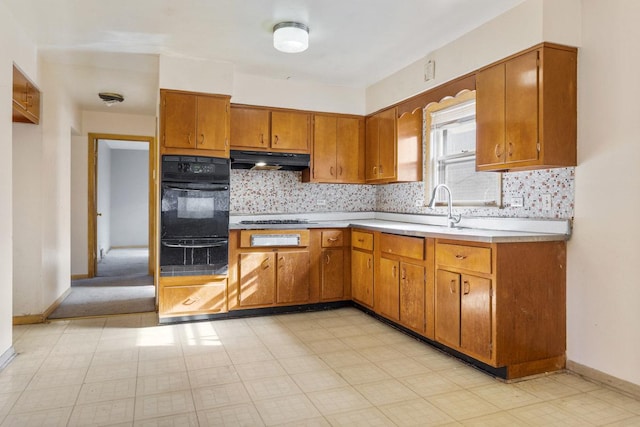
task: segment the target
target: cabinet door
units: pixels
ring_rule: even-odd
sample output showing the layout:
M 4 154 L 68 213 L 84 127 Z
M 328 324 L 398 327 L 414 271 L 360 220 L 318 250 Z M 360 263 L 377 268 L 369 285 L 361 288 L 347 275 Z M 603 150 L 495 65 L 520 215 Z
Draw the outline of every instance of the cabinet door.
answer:
M 252 306 L 272 305 L 275 301 L 276 263 L 276 254 L 273 252 L 256 252 L 252 253 L 244 253 L 240 254 L 240 260 L 239 273 L 240 277 L 238 301 L 241 307 Z
M 505 91 L 506 109 L 505 114 L 506 128 L 506 162 L 508 163 L 537 160 L 538 156 L 538 83 L 538 51 L 533 51 L 515 58 L 506 62 L 505 67 Z
M 229 148 L 228 143 L 229 115 L 228 114 L 229 103 L 228 99 L 215 97 L 197 96 L 197 148 L 218 151 L 228 155 Z
M 487 169 L 495 169 L 497 165 L 502 165 L 505 160 L 505 64 L 499 64 L 490 68 L 483 70 L 476 75 L 476 86 L 477 90 L 476 99 L 476 168 L 480 170 Z
M 313 160 L 313 178 L 318 181 L 329 182 L 334 182 L 337 178 L 336 155 L 337 123 L 337 117 L 333 116 L 319 115 L 315 115 L 314 122 L 314 137 Z
M 354 300 L 369 307 L 373 307 L 373 281 L 374 277 L 373 272 L 373 255 L 369 253 L 356 250 L 352 250 L 352 296 Z
M 375 311 L 393 320 L 399 320 L 399 267 L 399 262 L 385 258 L 380 258 L 380 271 L 375 293 L 376 299 Z
M 423 168 L 422 156 L 423 150 L 423 109 L 418 109 L 412 113 L 408 112 L 397 119 L 397 140 L 396 144 L 397 148 L 397 181 L 404 182 L 421 181 Z
M 363 148 L 360 143 L 361 139 L 361 119 L 355 118 L 338 117 L 337 122 L 336 153 L 337 182 L 348 183 L 354 183 L 361 182 L 362 178 L 360 173 L 361 163 L 361 152 Z
M 380 119 L 378 115 L 375 115 L 366 119 L 366 137 L 365 160 L 365 179 L 367 182 L 376 180 L 378 179 L 379 161 L 379 133 L 378 131 Z
M 395 181 L 397 160 L 396 153 L 396 109 L 392 108 L 383 112 L 379 113 L 380 119 L 378 131 L 379 135 L 379 162 L 378 179 Z
M 277 252 L 277 304 L 298 303 L 303 303 L 309 300 L 310 283 L 309 278 L 310 259 L 309 252 L 305 250 L 306 251 Z
M 164 94 L 163 111 L 163 116 L 164 122 L 163 126 L 164 130 L 164 135 L 163 146 L 173 148 L 196 148 L 196 116 L 197 112 L 196 99 L 195 95 L 168 92 Z
M 248 148 L 268 150 L 269 146 L 270 126 L 270 110 L 232 106 L 230 110 L 230 145 L 236 148 L 243 149 Z
M 436 274 L 435 305 L 435 333 L 436 341 L 441 342 L 455 348 L 460 347 L 460 274 L 450 272 L 443 270 L 438 270 Z
M 273 111 L 271 114 L 271 145 L 272 149 L 280 151 L 289 151 L 309 153 L 310 117 L 309 113 L 293 112 Z
M 461 275 L 461 305 L 460 314 L 461 318 L 460 345 L 465 351 L 477 357 L 480 356 L 490 360 L 491 356 L 491 280 L 468 275 Z
M 400 267 L 400 320 L 402 324 L 420 333 L 424 333 L 425 329 L 425 308 L 426 274 L 425 267 L 408 263 L 401 262 Z
M 161 316 L 187 315 L 217 313 L 226 312 L 226 280 L 224 283 L 211 285 L 179 286 L 164 287 L 161 294 L 159 311 Z
M 344 295 L 344 251 L 342 248 L 331 248 L 322 250 L 321 267 L 321 285 L 320 296 L 321 300 L 331 300 L 342 299 Z

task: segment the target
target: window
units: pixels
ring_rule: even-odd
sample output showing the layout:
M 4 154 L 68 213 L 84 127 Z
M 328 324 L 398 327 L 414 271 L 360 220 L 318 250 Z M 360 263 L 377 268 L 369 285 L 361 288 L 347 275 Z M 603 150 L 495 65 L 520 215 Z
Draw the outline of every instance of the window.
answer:
M 476 127 L 475 116 L 475 91 L 462 93 L 455 98 L 449 98 L 438 103 L 429 105 L 426 110 L 427 132 L 427 180 L 425 200 L 430 200 L 432 189 L 439 184 L 446 184 L 451 190 L 454 205 L 461 206 L 501 206 L 501 173 L 475 172 L 475 163 Z M 444 191 L 440 191 L 436 200 L 438 204 L 446 203 Z

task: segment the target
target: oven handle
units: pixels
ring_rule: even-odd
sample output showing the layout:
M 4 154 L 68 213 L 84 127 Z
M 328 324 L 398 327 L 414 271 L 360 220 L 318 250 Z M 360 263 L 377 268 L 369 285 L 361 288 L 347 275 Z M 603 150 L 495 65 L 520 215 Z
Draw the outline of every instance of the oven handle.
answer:
M 218 242 L 209 244 L 174 244 L 165 242 L 161 242 L 163 246 L 171 248 L 185 248 L 194 249 L 207 248 L 220 247 L 228 244 L 228 240 L 223 240 Z
M 203 186 L 203 188 L 192 188 L 179 185 L 175 185 L 164 183 L 162 183 L 163 188 L 175 189 L 176 190 L 196 192 L 207 191 L 209 192 L 214 191 L 227 191 L 230 187 L 227 185 L 219 185 Z

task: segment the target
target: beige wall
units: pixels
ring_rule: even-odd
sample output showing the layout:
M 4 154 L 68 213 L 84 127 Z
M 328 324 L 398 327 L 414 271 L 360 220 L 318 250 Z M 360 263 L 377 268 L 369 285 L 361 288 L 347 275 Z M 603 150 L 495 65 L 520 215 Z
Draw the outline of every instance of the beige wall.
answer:
M 640 207 L 640 127 L 638 101 L 637 71 L 640 67 L 640 53 L 637 44 L 640 39 L 640 29 L 637 20 L 640 15 L 640 2 L 633 0 L 583 0 L 583 47 L 579 53 L 578 164 L 576 175 L 574 232 L 568 248 L 568 358 L 578 363 L 640 385 L 640 288 L 636 270 L 640 256 L 640 223 L 637 218 Z
M 416 62 L 367 88 L 366 93 L 366 112 L 370 113 L 439 85 L 541 42 L 548 41 L 579 47 L 580 39 L 580 0 L 527 0 L 514 8 L 441 48 L 427 54 L 425 59 L 433 59 L 435 63 L 435 79 L 428 82 L 424 81 L 424 59 Z
M 88 204 L 88 189 L 87 185 L 88 169 L 87 161 L 88 151 L 88 133 L 101 133 L 121 135 L 144 136 L 154 137 L 156 133 L 156 116 L 109 113 L 104 113 L 89 111 L 83 111 L 82 116 L 82 135 L 73 138 L 73 143 L 71 147 L 71 175 L 78 178 L 71 181 L 71 192 L 70 205 L 72 210 L 71 245 L 71 266 L 70 275 L 83 275 L 88 273 L 88 236 L 87 232 L 88 222 L 87 216 Z
M 12 348 L 13 260 L 14 256 L 13 245 L 13 220 L 14 216 L 12 196 L 13 192 L 13 125 L 11 119 L 11 104 L 8 100 L 12 98 L 12 63 L 16 63 L 38 84 L 37 53 L 35 48 L 21 28 L 15 26 L 15 20 L 4 4 L 0 2 L 0 98 L 6 101 L 0 103 L 0 153 L 0 199 L 3 207 L 0 211 L 0 367 L 13 352 Z

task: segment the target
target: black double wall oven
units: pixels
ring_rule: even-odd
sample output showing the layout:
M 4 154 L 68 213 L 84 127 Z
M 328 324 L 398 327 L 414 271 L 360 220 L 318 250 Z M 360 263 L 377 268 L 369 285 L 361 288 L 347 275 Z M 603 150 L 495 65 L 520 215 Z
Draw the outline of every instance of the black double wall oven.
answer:
M 230 198 L 230 164 L 228 159 L 210 157 L 165 155 L 162 159 L 161 200 L 160 276 L 227 275 L 228 269 L 229 204 Z

